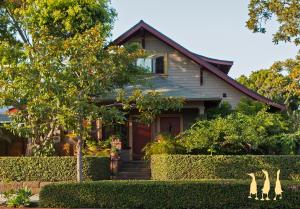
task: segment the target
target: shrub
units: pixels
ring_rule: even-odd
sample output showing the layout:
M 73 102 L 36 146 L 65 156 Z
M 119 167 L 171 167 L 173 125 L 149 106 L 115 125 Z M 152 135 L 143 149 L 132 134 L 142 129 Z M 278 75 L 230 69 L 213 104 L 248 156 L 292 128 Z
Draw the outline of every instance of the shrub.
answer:
M 40 193 L 40 207 L 49 208 L 49 207 L 56 208 L 126 208 L 131 209 L 135 208 L 144 209 L 181 209 L 185 208 L 202 209 L 231 209 L 235 208 L 244 209 L 294 209 L 299 208 L 300 200 L 300 193 L 299 188 L 295 187 L 292 182 L 283 182 L 284 195 L 282 200 L 278 201 L 256 201 L 253 199 L 248 199 L 250 181 L 214 180 L 216 181 L 169 181 L 165 182 L 155 181 L 112 181 L 90 182 L 78 184 L 77 183 L 65 184 L 54 184 L 45 186 Z M 270 197 L 274 198 L 274 192 L 270 192 Z M 263 182 L 259 182 L 260 187 Z
M 285 146 L 285 149 L 282 149 L 282 143 L 286 144 L 287 141 L 292 141 L 284 135 L 288 129 L 288 125 L 284 119 L 280 114 L 269 113 L 265 108 L 254 114 L 250 115 L 245 113 L 237 112 L 229 115 L 224 118 L 218 118 L 211 120 L 201 120 L 197 122 L 181 136 L 181 144 L 186 147 L 187 151 L 193 154 L 211 154 L 215 153 L 220 154 L 286 154 L 295 153 L 295 146 Z
M 183 147 L 171 136 L 160 134 L 155 138 L 155 140 L 154 141 L 149 143 L 145 146 L 143 150 L 145 154 L 145 158 L 148 159 L 150 159 L 151 155 L 158 154 L 184 154 L 185 152 L 185 148 Z
M 0 157 L 0 181 L 43 181 L 47 182 L 64 181 L 76 181 L 76 157 Z M 110 175 L 110 162 L 109 158 L 105 157 L 85 157 L 83 160 L 83 171 L 85 180 L 94 180 L 109 179 Z
M 281 174 L 280 179 L 291 180 L 296 180 L 300 181 L 300 155 L 284 156 L 280 156 L 272 155 L 274 156 L 246 155 L 236 155 L 232 156 L 228 155 L 225 156 L 221 155 L 212 156 L 204 155 L 155 155 L 151 157 L 151 167 L 152 179 L 157 180 L 175 180 L 198 179 L 249 179 L 248 173 L 254 173 L 259 178 L 263 178 L 262 169 L 269 171 L 271 180 L 275 180 L 277 170 L 281 168 Z
M 22 189 L 19 189 L 16 191 L 13 190 L 8 192 L 5 192 L 4 195 L 7 200 L 6 203 L 7 206 L 11 208 L 12 207 L 22 207 L 29 206 L 30 204 L 30 197 L 32 194 L 31 190 L 26 188 Z

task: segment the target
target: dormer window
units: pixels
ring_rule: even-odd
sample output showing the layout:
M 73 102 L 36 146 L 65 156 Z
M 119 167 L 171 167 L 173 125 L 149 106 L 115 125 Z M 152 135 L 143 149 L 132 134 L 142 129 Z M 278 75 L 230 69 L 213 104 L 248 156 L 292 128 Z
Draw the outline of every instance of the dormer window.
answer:
M 166 60 L 166 56 L 162 55 L 154 55 L 156 56 L 152 56 L 145 58 L 139 58 L 137 61 L 137 65 L 146 69 L 151 73 L 156 74 L 165 74 L 167 73 L 166 66 L 167 61 Z

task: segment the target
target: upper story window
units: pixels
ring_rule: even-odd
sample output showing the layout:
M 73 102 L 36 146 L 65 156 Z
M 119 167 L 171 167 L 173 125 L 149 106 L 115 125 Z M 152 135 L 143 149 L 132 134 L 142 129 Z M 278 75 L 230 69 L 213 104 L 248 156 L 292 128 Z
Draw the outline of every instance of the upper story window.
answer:
M 166 74 L 167 72 L 167 67 L 166 62 L 167 64 L 166 56 L 164 55 L 154 55 L 156 56 L 152 56 L 145 58 L 141 58 L 137 60 L 137 65 L 142 67 L 146 69 L 151 73 L 158 74 Z

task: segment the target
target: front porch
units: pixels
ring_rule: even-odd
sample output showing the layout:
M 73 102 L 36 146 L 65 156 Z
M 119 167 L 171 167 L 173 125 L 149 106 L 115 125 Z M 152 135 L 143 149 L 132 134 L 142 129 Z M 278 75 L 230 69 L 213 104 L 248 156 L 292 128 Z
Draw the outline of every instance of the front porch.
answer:
M 216 100 L 211 101 L 193 101 L 187 102 L 181 110 L 176 112 L 164 112 L 155 119 L 150 125 L 141 123 L 138 119 L 138 113 L 132 113 L 128 116 L 127 121 L 124 125 L 111 126 L 107 126 L 103 125 L 101 129 L 100 139 L 106 139 L 112 135 L 119 135 L 122 142 L 122 151 L 120 155 L 121 161 L 126 162 L 131 161 L 144 160 L 143 148 L 149 143 L 154 140 L 158 134 L 163 134 L 167 135 L 176 136 L 186 130 L 190 128 L 197 120 L 201 118 L 206 119 L 206 110 L 219 104 L 220 101 Z

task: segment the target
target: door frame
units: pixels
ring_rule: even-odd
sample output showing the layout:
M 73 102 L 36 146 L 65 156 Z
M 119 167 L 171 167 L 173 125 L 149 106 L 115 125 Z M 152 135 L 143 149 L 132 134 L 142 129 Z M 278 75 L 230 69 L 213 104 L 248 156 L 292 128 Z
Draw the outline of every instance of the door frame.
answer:
M 163 114 L 159 116 L 158 115 L 157 124 L 156 129 L 157 127 L 157 133 L 160 133 L 160 122 L 161 124 L 160 119 L 163 117 L 179 117 L 180 121 L 180 132 L 183 132 L 183 115 L 181 114 Z

